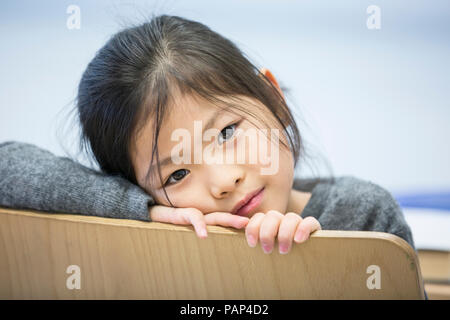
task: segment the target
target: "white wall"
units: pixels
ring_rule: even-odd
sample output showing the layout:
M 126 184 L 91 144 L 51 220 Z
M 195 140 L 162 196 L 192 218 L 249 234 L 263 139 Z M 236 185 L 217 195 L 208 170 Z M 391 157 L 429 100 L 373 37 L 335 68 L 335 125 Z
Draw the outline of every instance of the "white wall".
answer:
M 290 87 L 296 113 L 300 114 L 299 125 L 309 144 L 322 153 L 329 161 L 336 175 L 349 174 L 376 182 L 393 192 L 400 191 L 450 188 L 450 150 L 448 140 L 450 136 L 450 67 L 450 4 L 446 1 L 302 1 L 287 0 L 191 1 L 72 1 L 1 1 L 0 6 L 0 141 L 15 140 L 33 143 L 60 155 L 65 155 L 57 137 L 57 129 L 65 126 L 66 111 L 71 108 L 81 74 L 95 53 L 120 26 L 121 21 L 141 19 L 140 11 L 173 14 L 200 21 L 234 41 L 259 65 L 269 68 L 283 85 Z M 70 30 L 66 27 L 67 7 L 73 3 L 81 8 L 81 30 Z M 381 30 L 369 30 L 366 25 L 368 5 L 379 5 L 381 12 Z M 76 138 L 70 136 L 60 137 L 67 146 Z

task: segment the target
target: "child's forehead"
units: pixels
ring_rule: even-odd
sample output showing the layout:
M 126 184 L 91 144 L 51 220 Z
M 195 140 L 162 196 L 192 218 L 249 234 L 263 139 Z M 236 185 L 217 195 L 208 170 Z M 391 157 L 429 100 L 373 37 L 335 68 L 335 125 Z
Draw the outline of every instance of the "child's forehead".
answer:
M 241 95 L 225 96 L 215 97 L 215 99 L 211 100 L 195 95 L 185 95 L 172 98 L 167 109 L 167 122 L 171 122 L 172 119 L 177 118 L 187 122 L 188 119 L 195 120 L 200 120 L 204 119 L 209 115 L 221 110 L 222 114 L 244 114 L 248 111 L 253 112 L 257 110 L 260 112 L 266 109 L 257 99 Z
M 205 130 L 211 127 L 213 121 L 219 121 L 224 122 L 240 116 L 255 122 L 259 122 L 254 115 L 262 116 L 265 118 L 271 118 L 266 115 L 271 112 L 257 99 L 241 95 L 215 97 L 218 99 L 213 101 L 194 95 L 186 95 L 180 96 L 172 96 L 168 104 L 159 128 L 158 141 L 169 141 L 176 130 L 186 130 L 192 133 L 195 129 L 199 127 Z M 146 124 L 139 134 L 138 140 L 152 136 L 156 126 L 156 119 L 152 118 L 147 120 Z

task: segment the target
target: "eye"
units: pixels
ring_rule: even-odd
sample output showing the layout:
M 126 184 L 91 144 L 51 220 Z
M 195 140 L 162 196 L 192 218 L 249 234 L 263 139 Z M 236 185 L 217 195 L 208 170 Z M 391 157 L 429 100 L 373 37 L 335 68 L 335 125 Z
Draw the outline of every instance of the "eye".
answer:
M 172 173 L 164 184 L 164 186 L 176 184 L 176 183 L 184 178 L 187 174 L 183 175 L 184 172 L 188 172 L 189 170 L 184 169 L 180 169 Z M 175 181 L 172 183 L 170 182 Z M 175 180 L 170 180 L 173 179 Z
M 230 139 L 233 135 L 236 128 L 240 123 L 240 121 L 239 121 L 224 128 L 221 132 L 218 138 L 219 140 L 219 144 L 220 144 L 224 143 L 221 141 L 222 138 L 226 140 Z M 229 128 L 233 128 L 234 129 L 229 129 Z M 224 133 L 225 135 L 222 134 Z

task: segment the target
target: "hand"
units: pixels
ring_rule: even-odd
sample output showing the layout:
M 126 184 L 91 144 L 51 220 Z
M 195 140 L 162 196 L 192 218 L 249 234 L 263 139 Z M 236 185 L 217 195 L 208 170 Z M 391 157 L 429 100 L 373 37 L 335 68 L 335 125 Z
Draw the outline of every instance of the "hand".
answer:
M 237 229 L 241 229 L 247 225 L 249 221 L 249 218 L 235 215 L 227 212 L 215 212 L 204 215 L 201 211 L 195 208 L 177 208 L 159 205 L 155 205 L 150 208 L 149 212 L 151 221 L 170 223 L 180 225 L 193 225 L 198 237 L 203 238 L 207 237 L 206 225 L 218 225 L 226 227 L 233 227 Z
M 311 233 L 317 230 L 321 230 L 321 226 L 317 219 L 310 217 L 302 218 L 298 213 L 290 212 L 283 214 L 275 210 L 271 210 L 266 213 L 257 213 L 252 216 L 245 230 L 246 235 L 249 246 L 255 247 L 260 238 L 262 248 L 265 253 L 271 253 L 274 246 L 275 237 L 278 235 L 279 251 L 281 254 L 285 254 L 289 252 L 292 244 L 292 240 L 299 244 L 306 241 Z

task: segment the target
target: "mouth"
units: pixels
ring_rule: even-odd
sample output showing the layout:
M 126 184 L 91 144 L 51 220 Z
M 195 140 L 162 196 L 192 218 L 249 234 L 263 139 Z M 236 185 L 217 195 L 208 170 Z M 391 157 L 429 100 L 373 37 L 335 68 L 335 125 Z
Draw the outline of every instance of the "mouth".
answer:
M 248 215 L 251 211 L 259 206 L 262 201 L 265 187 L 262 187 L 252 192 L 245 196 L 242 200 L 237 203 L 233 210 L 233 214 L 236 214 L 242 216 L 248 216 Z

